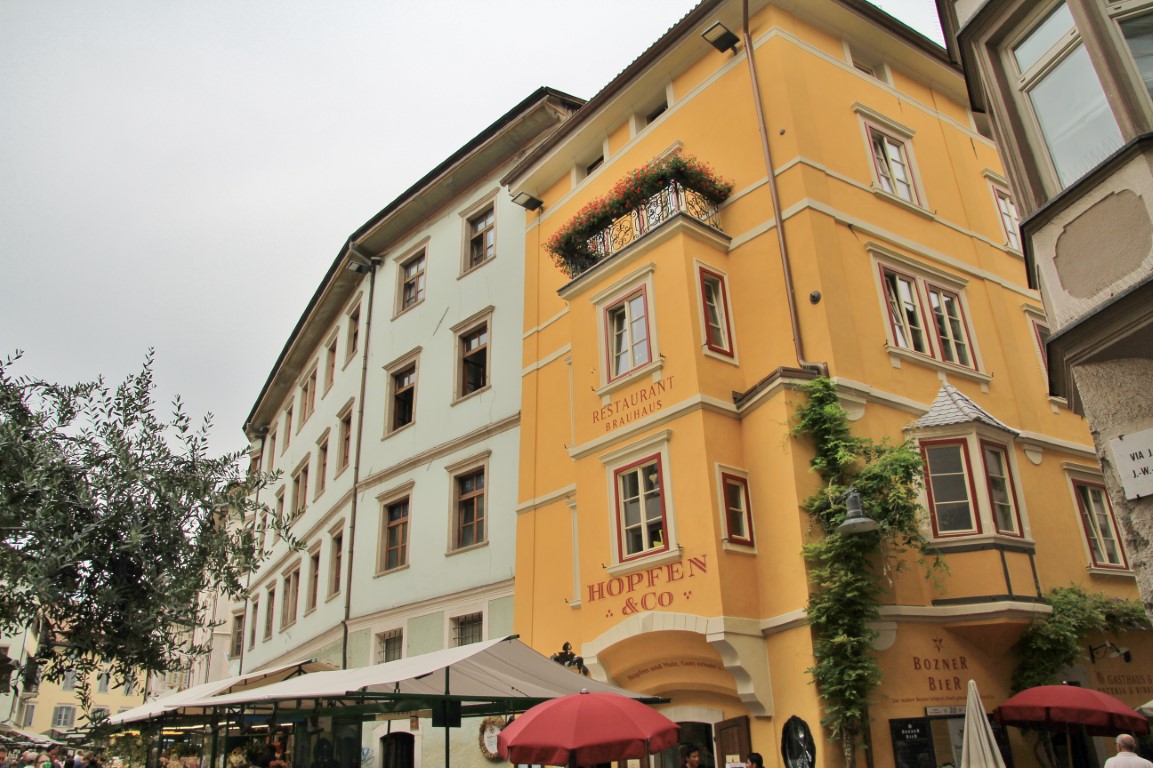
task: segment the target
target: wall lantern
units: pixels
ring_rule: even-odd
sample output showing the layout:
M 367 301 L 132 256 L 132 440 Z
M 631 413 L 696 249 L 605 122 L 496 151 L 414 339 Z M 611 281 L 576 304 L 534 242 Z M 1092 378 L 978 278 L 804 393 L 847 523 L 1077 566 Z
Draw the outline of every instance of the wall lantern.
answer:
M 845 519 L 837 528 L 837 532 L 854 534 L 872 531 L 877 528 L 877 523 L 865 515 L 859 494 L 853 485 L 843 496 L 848 513 Z
M 537 210 L 543 206 L 543 201 L 523 191 L 512 197 L 512 202 L 521 207 L 529 211 L 533 211 Z
M 739 41 L 738 37 L 720 22 L 716 22 L 703 32 L 701 36 L 711 45 L 721 53 L 731 50 L 736 54 L 736 46 Z

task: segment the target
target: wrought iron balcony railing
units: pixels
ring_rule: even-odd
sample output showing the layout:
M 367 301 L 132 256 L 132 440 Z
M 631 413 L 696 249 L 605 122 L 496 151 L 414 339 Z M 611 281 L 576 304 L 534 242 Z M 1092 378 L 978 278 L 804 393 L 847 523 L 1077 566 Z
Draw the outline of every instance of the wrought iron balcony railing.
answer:
M 617 219 L 609 226 L 589 238 L 588 249 L 598 262 L 646 236 L 661 225 L 680 214 L 691 217 L 721 232 L 717 207 L 699 193 L 675 181 L 646 200 L 642 205 Z

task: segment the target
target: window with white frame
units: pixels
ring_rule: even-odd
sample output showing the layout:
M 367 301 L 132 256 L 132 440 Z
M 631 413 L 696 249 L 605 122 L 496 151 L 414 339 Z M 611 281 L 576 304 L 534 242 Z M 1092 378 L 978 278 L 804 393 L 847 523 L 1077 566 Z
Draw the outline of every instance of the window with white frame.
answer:
M 92 709 L 88 717 L 89 723 L 101 723 L 109 717 L 110 709 L 105 706 L 95 706 Z
M 874 168 L 879 186 L 886 192 L 910 203 L 919 204 L 906 143 L 898 137 L 889 134 L 874 126 L 869 126 L 868 130 L 871 149 L 873 154 Z
M 98 693 L 108 693 L 110 689 L 111 676 L 109 672 L 102 672 L 98 674 L 97 683 L 98 681 L 97 690 Z
M 382 503 L 380 537 L 378 544 L 377 573 L 383 573 L 408 565 L 409 516 L 410 497 L 406 495 Z
M 729 303 L 726 278 L 723 274 L 701 265 L 698 270 L 701 303 L 703 312 L 703 323 L 705 347 L 712 352 L 729 357 L 733 357 L 733 350 Z
M 721 480 L 724 515 L 724 534 L 727 541 L 731 543 L 750 545 L 754 544 L 753 537 L 752 516 L 747 477 L 729 472 L 721 472 Z
M 483 614 L 478 612 L 452 618 L 451 622 L 453 635 L 452 640 L 453 646 L 462 646 L 479 642 L 484 639 L 483 630 Z
M 1041 139 L 1035 146 L 1044 150 L 1043 157 L 1048 160 L 1060 188 L 1068 187 L 1123 144 L 1123 137 L 1087 48 L 1076 26 L 1073 15 L 1065 1 L 1047 6 L 1038 3 L 1039 13 L 1028 20 L 1023 30 L 1009 43 L 1005 58 L 1017 89 L 1026 105 L 1025 116 L 1032 119 L 1031 132 Z
M 967 443 L 963 440 L 935 440 L 920 442 L 926 469 L 926 489 L 928 497 L 930 514 L 934 535 L 942 537 L 980 533 L 981 529 L 979 517 L 975 514 L 972 475 Z
M 652 359 L 649 341 L 649 326 L 647 302 L 647 292 L 643 286 L 604 308 L 604 320 L 608 338 L 607 353 L 607 363 L 610 381 L 649 363 Z
M 398 266 L 398 281 L 397 314 L 423 302 L 425 293 L 426 253 L 423 248 L 403 261 Z
M 467 217 L 467 232 L 468 238 L 465 271 L 473 270 L 495 257 L 495 206 L 490 203 L 477 213 Z
M 72 705 L 56 705 L 53 711 L 52 728 L 71 728 L 75 723 L 76 707 Z
M 403 629 L 398 628 L 376 634 L 376 664 L 400 660 L 403 656 Z
M 1109 569 L 1126 569 L 1128 566 L 1120 531 L 1104 486 L 1102 483 L 1074 477 L 1072 482 L 1082 526 L 1086 539 L 1093 567 Z
M 1013 480 L 1008 449 L 1003 445 L 987 441 L 981 441 L 981 449 L 991 512 L 996 533 L 1011 536 L 1022 536 L 1020 517 Z
M 19 720 L 20 726 L 26 728 L 32 726 L 35 718 L 36 702 L 25 701 L 21 703 L 21 710 Z
M 891 341 L 893 346 L 969 369 L 976 369 L 976 363 L 961 291 L 886 264 L 880 264 L 880 272 Z
M 1018 213 L 1010 193 L 1004 188 L 996 184 L 991 186 L 1000 221 L 1006 240 L 1006 245 L 1012 250 L 1021 251 L 1021 245 Z
M 67 691 L 71 691 L 75 690 L 77 681 L 77 676 L 75 671 L 70 670 L 65 672 L 61 683 L 62 690 Z
M 462 549 L 482 543 L 486 541 L 486 513 L 485 466 L 481 466 L 463 470 L 453 476 L 454 499 L 453 549 Z
M 621 561 L 669 549 L 664 502 L 662 464 L 660 454 L 652 454 L 614 471 L 619 548 Z
M 492 307 L 489 307 L 453 327 L 457 345 L 455 399 L 459 400 L 486 389 L 490 385 L 491 365 L 491 353 Z

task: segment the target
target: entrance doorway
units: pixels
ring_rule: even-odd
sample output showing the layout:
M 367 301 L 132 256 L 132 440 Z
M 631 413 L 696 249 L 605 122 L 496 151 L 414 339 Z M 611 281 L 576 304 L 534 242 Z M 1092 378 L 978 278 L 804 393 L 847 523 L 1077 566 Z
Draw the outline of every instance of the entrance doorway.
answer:
M 398 732 L 385 735 L 380 739 L 381 759 L 381 768 L 414 768 L 414 749 L 415 737 L 410 733 Z

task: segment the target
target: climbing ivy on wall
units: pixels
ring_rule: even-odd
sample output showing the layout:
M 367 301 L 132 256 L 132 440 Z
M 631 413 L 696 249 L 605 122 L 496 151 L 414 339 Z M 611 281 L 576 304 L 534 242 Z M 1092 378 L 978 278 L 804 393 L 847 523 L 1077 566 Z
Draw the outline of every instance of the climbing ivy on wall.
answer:
M 817 378 L 806 386 L 807 401 L 799 410 L 794 435 L 811 441 L 816 451 L 811 466 L 822 478 L 823 488 L 803 503 L 818 533 L 803 549 L 811 588 L 807 610 L 814 637 L 815 664 L 809 670 L 823 704 L 823 724 L 842 745 L 846 768 L 855 766 L 856 740 L 868 722 L 868 700 L 882 679 L 872 648 L 884 586 L 881 578 L 901 567 L 901 555 L 910 550 L 924 555 L 928 543 L 921 533 L 920 491 L 923 485 L 923 460 L 914 442 L 877 442 L 852 434 L 848 417 L 837 396 L 835 385 L 827 378 Z M 874 532 L 842 533 L 836 528 L 846 517 L 845 496 L 851 485 L 860 495 L 865 515 L 878 523 Z M 927 563 L 930 569 L 944 568 L 938 558 Z

